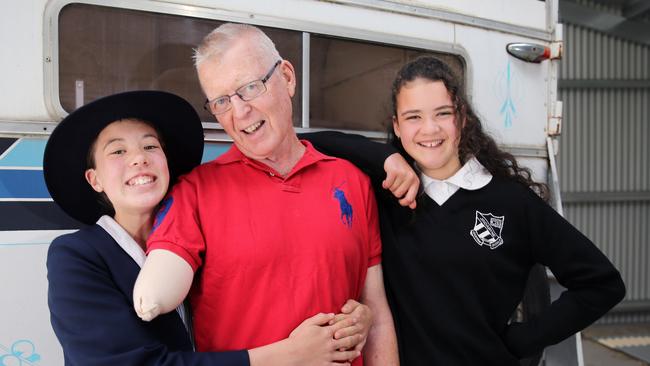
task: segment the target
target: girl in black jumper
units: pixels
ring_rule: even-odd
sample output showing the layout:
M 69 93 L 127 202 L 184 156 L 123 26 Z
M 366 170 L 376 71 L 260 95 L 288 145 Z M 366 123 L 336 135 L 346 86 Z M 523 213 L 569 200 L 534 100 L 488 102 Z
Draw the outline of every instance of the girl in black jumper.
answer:
M 374 143 L 362 137 L 330 132 L 305 136 L 328 153 L 346 158 L 363 168 L 373 179 L 380 210 L 385 278 L 397 331 L 402 365 L 519 365 L 519 359 L 541 352 L 546 346 L 559 342 L 597 320 L 624 297 L 625 289 L 620 274 L 595 245 L 544 202 L 548 192 L 545 185 L 533 182 L 529 171 L 519 166 L 512 155 L 500 150 L 493 139 L 484 132 L 457 79 L 446 64 L 432 57 L 423 57 L 406 64 L 399 72 L 393 84 L 393 129 L 389 135 L 390 145 Z M 511 316 L 522 298 L 530 269 L 537 263 L 547 266 L 567 291 L 536 317 L 521 323 L 509 322 Z M 407 184 L 394 181 L 390 169 L 386 181 L 384 170 L 404 157 L 419 173 L 422 185 L 415 210 L 403 207 L 384 188 L 389 188 L 396 196 L 409 195 Z

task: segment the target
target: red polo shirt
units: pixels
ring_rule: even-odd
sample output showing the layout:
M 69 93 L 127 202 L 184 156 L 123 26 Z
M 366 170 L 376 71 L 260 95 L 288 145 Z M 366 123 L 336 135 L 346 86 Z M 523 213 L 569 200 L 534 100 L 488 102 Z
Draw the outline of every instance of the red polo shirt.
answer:
M 303 320 L 320 312 L 338 312 L 347 299 L 358 299 L 365 282 L 367 268 L 380 262 L 381 247 L 374 196 L 367 177 L 347 161 L 327 156 L 317 152 L 308 142 L 302 141 L 306 148 L 305 154 L 289 174 L 283 178 L 269 167 L 245 156 L 234 145 L 222 156 L 197 168 L 180 180 L 172 190 L 168 203 L 158 216 L 147 250 L 167 249 L 184 258 L 198 274 L 191 290 L 197 350 L 204 351 L 250 349 L 286 338 Z

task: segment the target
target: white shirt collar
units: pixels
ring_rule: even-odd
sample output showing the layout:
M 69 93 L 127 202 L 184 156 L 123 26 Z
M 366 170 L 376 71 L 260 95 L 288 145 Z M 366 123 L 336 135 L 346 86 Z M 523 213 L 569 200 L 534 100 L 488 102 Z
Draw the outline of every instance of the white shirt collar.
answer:
M 103 214 L 96 223 L 105 230 L 136 263 L 141 267 L 142 267 L 146 258 L 146 254 L 143 250 L 128 233 L 128 232 L 111 217 Z
M 491 173 L 486 169 L 482 165 L 475 157 L 472 157 L 452 176 L 444 180 L 438 180 L 421 173 L 420 177 L 424 188 L 424 192 L 440 206 L 446 202 L 449 198 L 461 188 L 468 190 L 476 190 L 484 187 L 491 181 L 492 177 Z
M 146 254 L 133 238 L 128 234 L 124 228 L 115 221 L 112 217 L 105 215 L 101 216 L 96 223 L 96 224 L 103 228 L 138 265 L 139 267 L 143 266 L 146 258 Z M 190 334 L 191 333 L 188 327 L 188 320 L 182 302 L 176 310 L 179 314 L 183 323 Z

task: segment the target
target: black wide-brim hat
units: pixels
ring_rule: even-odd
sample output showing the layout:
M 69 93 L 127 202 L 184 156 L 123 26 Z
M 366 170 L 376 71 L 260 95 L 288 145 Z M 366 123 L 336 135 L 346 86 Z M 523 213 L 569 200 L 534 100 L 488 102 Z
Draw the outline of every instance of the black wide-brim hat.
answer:
M 53 200 L 69 215 L 75 219 L 86 224 L 94 224 L 103 213 L 97 194 L 85 179 L 88 152 L 101 131 L 112 122 L 129 118 L 139 119 L 150 122 L 159 132 L 163 141 L 170 175 L 170 185 L 180 176 L 200 164 L 203 151 L 203 131 L 200 119 L 194 108 L 185 99 L 170 93 L 159 91 L 130 91 L 101 98 L 91 102 L 75 110 L 62 120 L 51 134 L 44 151 L 43 169 L 46 185 Z

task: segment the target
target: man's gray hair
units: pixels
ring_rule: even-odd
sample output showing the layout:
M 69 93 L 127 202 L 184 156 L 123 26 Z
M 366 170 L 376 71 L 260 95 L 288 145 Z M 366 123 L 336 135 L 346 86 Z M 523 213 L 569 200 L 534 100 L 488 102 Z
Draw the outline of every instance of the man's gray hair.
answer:
M 197 67 L 206 60 L 215 57 L 220 57 L 232 47 L 236 41 L 244 37 L 250 37 L 256 45 L 264 62 L 271 64 L 281 58 L 272 40 L 262 31 L 258 28 L 249 24 L 224 23 L 205 36 L 194 52 L 194 59 L 195 67 Z

